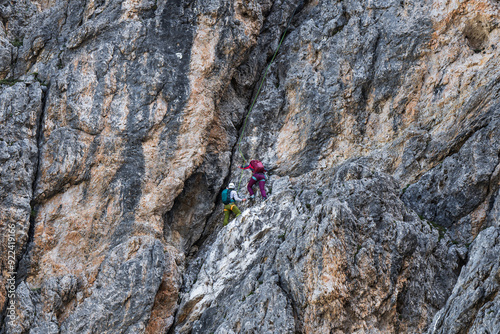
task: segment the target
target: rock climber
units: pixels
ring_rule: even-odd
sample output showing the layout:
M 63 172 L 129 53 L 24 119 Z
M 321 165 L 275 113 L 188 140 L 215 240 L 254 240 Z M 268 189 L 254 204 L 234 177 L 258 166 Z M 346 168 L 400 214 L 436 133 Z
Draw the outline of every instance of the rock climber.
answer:
M 246 201 L 246 198 L 240 198 L 237 193 L 234 183 L 230 182 L 228 186 L 222 193 L 222 201 L 224 204 L 224 221 L 223 225 L 225 226 L 228 224 L 230 212 L 233 212 L 238 217 L 241 213 L 238 207 L 233 203 L 237 202 Z
M 254 192 L 252 188 L 254 184 L 258 182 L 261 194 L 264 199 L 267 199 L 265 188 L 265 183 L 267 179 L 266 172 L 268 171 L 264 167 L 261 161 L 257 160 L 251 160 L 247 166 L 241 166 L 238 168 L 245 169 L 250 169 L 253 174 L 247 185 L 247 189 L 250 195 L 250 200 L 255 198 Z

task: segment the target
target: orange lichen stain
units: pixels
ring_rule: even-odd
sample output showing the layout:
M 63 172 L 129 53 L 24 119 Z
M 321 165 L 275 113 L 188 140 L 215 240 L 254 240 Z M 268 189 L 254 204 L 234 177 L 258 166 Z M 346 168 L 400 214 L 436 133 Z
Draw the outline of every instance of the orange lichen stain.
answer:
M 139 19 L 138 14 L 141 10 L 140 6 L 143 2 L 143 0 L 126 0 L 124 1 L 123 1 L 121 6 L 123 10 L 122 16 L 120 17 L 120 21 L 125 20 L 134 20 Z
M 145 195 L 141 199 L 138 212 L 136 214 L 141 220 L 146 221 L 148 216 L 155 215 L 161 215 L 173 205 L 174 198 L 181 192 L 185 179 L 189 177 L 193 170 L 201 164 L 208 142 L 209 131 L 215 114 L 215 92 L 221 87 L 217 87 L 219 80 L 212 77 L 212 70 L 215 60 L 215 50 L 219 39 L 218 30 L 210 26 L 216 22 L 211 15 L 200 17 L 198 27 L 191 52 L 191 62 L 189 75 L 190 83 L 190 95 L 184 110 L 183 121 L 179 129 L 176 146 L 179 148 L 170 162 L 170 169 L 167 175 L 159 177 L 159 173 L 165 174 L 157 168 L 153 169 L 154 173 L 146 176 L 143 186 Z M 146 161 L 152 161 L 156 153 L 149 147 L 146 152 L 151 156 L 145 156 Z
M 165 116 L 168 112 L 168 104 L 163 94 L 163 92 L 161 92 L 158 96 L 156 100 L 151 103 L 149 107 L 150 113 L 153 114 L 153 126 L 151 130 L 152 131 L 154 131 L 162 125 L 162 123 L 161 123 Z
M 58 0 L 34 0 L 36 1 L 31 1 L 36 5 L 38 13 L 39 12 L 42 12 L 56 5 L 57 1 Z
M 127 251 L 127 258 L 125 259 L 129 260 L 133 258 L 141 247 L 141 239 L 139 238 L 135 238 L 128 244 Z
M 295 119 L 301 110 L 300 99 L 300 82 L 296 86 L 287 89 L 286 93 L 289 104 L 288 112 L 285 119 L 277 140 L 276 154 L 278 158 L 277 164 L 279 165 L 287 161 L 290 161 L 290 157 L 300 152 L 305 146 L 305 141 L 301 134 L 299 120 Z
M 309 256 L 307 260 L 311 264 L 306 266 L 307 270 L 306 279 L 306 286 L 308 299 L 307 306 L 304 313 L 305 327 L 309 327 L 312 324 L 318 324 L 318 315 L 326 316 L 326 319 L 322 319 L 320 326 L 324 326 L 329 327 L 328 323 L 332 320 L 340 317 L 343 309 L 343 301 L 347 297 L 346 278 L 344 270 L 346 266 L 345 261 L 343 257 L 344 251 L 330 241 L 326 240 L 323 243 L 322 256 L 319 260 Z M 321 260 L 321 264 L 316 262 Z M 314 325 L 312 327 L 318 327 Z
M 82 238 L 79 232 L 74 231 L 70 231 L 66 236 L 63 244 L 61 245 L 68 247 L 68 248 L 79 244 L 82 240 Z
M 95 281 L 97 278 L 99 272 L 99 268 L 103 261 L 105 260 L 106 256 L 103 254 L 92 258 L 89 266 L 90 270 L 88 268 L 85 272 L 89 286 L 93 285 Z
M 252 12 L 246 8 L 247 6 L 243 4 L 242 0 L 236 0 L 234 4 L 234 19 L 242 24 L 245 36 L 247 36 L 249 40 L 246 44 L 256 44 L 258 34 L 262 25 L 262 13 L 258 12 Z M 257 5 L 256 8 L 260 8 Z
M 106 242 L 95 243 L 95 238 L 105 237 L 116 222 L 110 221 L 104 223 L 93 218 L 101 216 L 103 210 L 110 210 L 109 201 L 103 200 L 102 195 L 106 193 L 107 186 L 110 182 L 95 183 L 88 193 L 90 194 L 86 201 L 82 200 L 87 181 L 69 188 L 62 194 L 55 195 L 46 202 L 39 213 L 40 220 L 36 222 L 34 255 L 38 259 L 39 267 L 39 272 L 33 272 L 30 279 L 35 282 L 47 276 L 59 276 L 71 273 L 78 275 L 93 271 L 92 266 L 98 267 L 103 260 L 102 253 L 106 248 Z M 116 212 L 111 211 L 105 216 L 110 217 L 117 216 Z M 112 168 L 102 170 L 102 175 L 112 172 Z
M 195 298 L 188 301 L 179 311 L 180 311 L 177 317 L 177 323 L 181 323 L 185 321 L 188 316 L 195 310 L 197 305 L 204 297 L 204 295 L 200 295 Z
M 307 61 L 314 67 L 319 66 L 317 65 L 321 64 L 322 59 L 322 55 L 321 51 L 315 49 L 313 43 L 309 43 L 307 47 L 307 53 L 305 59 Z
M 469 17 L 477 17 L 478 13 L 480 13 L 489 19 L 494 18 L 498 10 L 489 3 L 482 1 L 466 1 L 459 4 L 458 8 L 453 9 L 446 13 L 446 8 L 441 9 L 444 15 L 442 19 L 433 21 L 433 26 L 435 31 L 432 36 L 432 41 L 437 41 L 442 36 L 446 36 L 445 32 L 453 26 L 457 26 L 463 23 L 463 19 Z
M 474 210 L 470 215 L 471 221 L 471 233 L 474 238 L 478 235 L 481 230 L 481 229 L 485 222 L 488 214 L 489 201 L 484 201 L 481 205 Z
M 216 154 L 225 150 L 230 149 L 226 131 L 225 132 L 223 128 L 219 119 L 219 115 L 216 115 L 210 127 L 210 131 L 208 137 L 208 141 L 210 144 L 211 151 Z

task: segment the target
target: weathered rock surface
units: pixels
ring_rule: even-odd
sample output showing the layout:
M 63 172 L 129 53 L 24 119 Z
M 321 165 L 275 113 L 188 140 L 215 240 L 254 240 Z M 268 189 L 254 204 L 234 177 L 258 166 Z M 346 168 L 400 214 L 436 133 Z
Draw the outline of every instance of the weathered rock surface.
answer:
M 442 308 L 455 283 L 466 250 L 464 246 L 453 245 L 447 236 L 441 237 L 437 229 L 406 208 L 398 196 L 399 190 L 393 178 L 381 173 L 372 171 L 359 163 L 349 163 L 334 171 L 308 175 L 291 180 L 287 176 L 272 182 L 272 196 L 269 200 L 247 210 L 224 229 L 202 254 L 203 264 L 195 271 L 196 279 L 184 297 L 178 315 L 177 333 L 189 333 L 216 332 L 317 333 L 369 331 L 388 332 L 423 332 L 436 311 Z
M 112 0 L 108 1 L 14 0 L 0 4 L 0 212 L 2 233 L 10 223 L 16 223 L 17 275 L 15 303 L 18 320 L 0 329 L 8 333 L 240 333 L 336 333 L 495 332 L 498 328 L 498 222 L 500 214 L 499 70 L 500 6 L 493 0 L 450 2 L 423 0 L 332 1 L 234 0 Z M 271 169 L 270 200 L 242 205 L 245 213 L 223 229 L 219 194 L 225 183 L 240 181 L 241 150 L 247 158 L 259 158 Z M 285 40 L 268 73 L 259 98 L 243 130 L 244 118 L 286 25 L 295 11 Z M 5 241 L 0 247 L 1 280 L 6 277 L 7 250 Z M 2 307 L 9 301 L 2 290 L 0 300 Z
M 474 236 L 470 231 L 477 233 L 486 218 L 488 212 L 490 200 L 494 200 L 494 193 L 498 188 L 500 177 L 500 106 L 494 109 L 495 116 L 489 119 L 489 123 L 472 135 L 463 145 L 458 152 L 444 159 L 441 164 L 422 176 L 418 182 L 409 186 L 403 196 L 405 201 L 425 218 L 452 229 L 457 238 L 462 238 L 464 242 L 470 243 Z M 470 226 L 474 223 L 480 225 Z
M 2 237 L 2 242 L 0 246 L 0 278 L 2 282 L 0 293 L 0 305 L 5 305 L 6 299 L 6 280 L 14 276 L 8 273 L 16 271 L 8 264 L 8 260 L 20 260 L 27 241 L 32 213 L 31 202 L 33 193 L 32 189 L 38 162 L 37 133 L 39 120 L 42 110 L 42 99 L 43 93 L 38 82 L 33 80 L 25 83 L 21 82 L 11 85 L 2 85 L 0 92 L 0 230 Z M 9 231 L 13 225 L 15 243 L 10 248 L 8 238 L 12 235 Z
M 455 287 L 444 308 L 438 312 L 428 333 L 494 333 L 500 330 L 500 264 L 498 260 L 500 256 L 500 226 L 497 219 L 496 225 L 482 231 L 477 237 L 471 247 L 468 263 L 463 269 Z
M 3 24 L 11 40 L 17 39 L 10 74 L 17 80 L 25 80 L 19 75 L 30 72 L 48 86 L 39 146 L 40 158 L 37 178 L 32 189 L 32 176 L 24 177 L 37 209 L 33 224 L 33 241 L 19 266 L 22 279 L 28 288 L 18 295 L 18 309 L 30 300 L 39 312 L 29 323 L 33 331 L 48 328 L 63 332 L 101 330 L 144 330 L 151 314 L 158 317 L 149 323 L 168 328 L 177 305 L 177 290 L 180 285 L 177 263 L 182 264 L 183 255 L 202 234 L 206 215 L 210 214 L 227 169 L 241 114 L 218 114 L 216 108 L 234 72 L 253 46 L 272 3 L 246 4 L 240 2 L 120 1 L 83 3 L 71 1 L 42 2 L 18 1 L 6 5 L 2 10 Z M 65 278 L 68 274 L 77 278 L 80 297 L 68 304 L 58 303 L 49 307 L 41 307 L 35 293 L 51 280 Z M 162 241 L 164 250 L 172 258 L 156 272 L 154 264 L 142 263 L 142 255 L 114 256 L 115 252 L 137 239 Z M 151 288 L 139 289 L 144 281 L 119 275 L 113 284 L 104 275 L 102 268 L 111 266 L 118 272 L 121 260 L 139 265 L 159 276 L 149 282 Z M 121 292 L 129 297 L 112 303 L 93 294 L 98 284 L 105 284 L 104 295 Z M 130 299 L 145 313 L 130 314 L 125 303 Z M 89 310 L 100 304 L 104 314 L 88 318 Z M 101 316 L 110 317 L 109 308 L 117 312 L 118 318 L 103 323 Z M 12 328 L 7 331 L 29 331 L 30 327 Z M 196 185 L 201 183 L 208 185 L 200 189 Z

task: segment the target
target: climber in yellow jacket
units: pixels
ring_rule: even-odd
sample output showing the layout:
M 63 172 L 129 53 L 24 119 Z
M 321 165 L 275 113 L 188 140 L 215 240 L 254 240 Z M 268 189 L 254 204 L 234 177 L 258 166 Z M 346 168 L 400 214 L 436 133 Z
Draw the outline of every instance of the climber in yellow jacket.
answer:
M 241 212 L 234 202 L 246 201 L 245 197 L 240 199 L 236 191 L 234 183 L 230 183 L 226 189 L 222 193 L 222 201 L 224 204 L 224 221 L 223 225 L 225 226 L 228 224 L 230 212 L 233 212 L 236 216 L 240 216 Z

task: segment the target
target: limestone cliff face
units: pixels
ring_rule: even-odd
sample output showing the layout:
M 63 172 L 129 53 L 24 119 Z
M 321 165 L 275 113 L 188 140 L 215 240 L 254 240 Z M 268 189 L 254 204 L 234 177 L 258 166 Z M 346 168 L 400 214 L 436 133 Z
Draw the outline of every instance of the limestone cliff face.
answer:
M 500 50 L 500 4 L 494 0 L 451 2 L 423 0 L 398 1 L 164 0 L 55 1 L 13 0 L 0 5 L 0 227 L 2 234 L 0 277 L 4 283 L 9 277 L 7 230 L 13 223 L 16 228 L 16 292 L 13 299 L 1 288 L 2 333 L 493 333 L 500 331 L 500 247 Z M 242 215 L 223 228 L 219 193 L 230 180 L 237 183 L 245 194 L 246 173 L 241 184 L 239 142 L 246 158 L 260 158 L 270 169 L 269 200 L 242 204 Z M 265 70 L 290 19 L 290 27 L 275 61 L 271 64 L 258 100 L 243 129 L 245 116 Z M 15 321 L 9 321 L 6 307 L 15 304 Z

